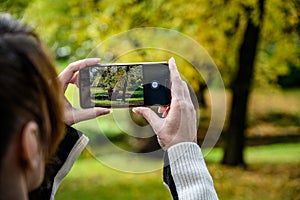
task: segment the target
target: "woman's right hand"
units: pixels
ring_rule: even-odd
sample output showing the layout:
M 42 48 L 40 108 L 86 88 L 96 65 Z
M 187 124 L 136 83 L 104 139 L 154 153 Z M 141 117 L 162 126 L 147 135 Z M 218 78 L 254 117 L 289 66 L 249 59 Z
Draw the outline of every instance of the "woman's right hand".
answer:
M 132 109 L 135 113 L 143 116 L 149 123 L 152 127 L 154 131 L 157 135 L 158 141 L 162 148 L 165 150 L 174 145 L 179 143 L 186 142 L 197 142 L 197 125 L 196 112 L 191 99 L 190 96 L 187 84 L 181 78 L 176 65 L 174 58 L 169 59 L 169 65 L 171 80 L 171 95 L 172 97 L 170 106 L 165 108 L 161 107 L 159 111 L 163 113 L 161 118 L 153 111 L 149 108 L 145 107 L 139 107 Z

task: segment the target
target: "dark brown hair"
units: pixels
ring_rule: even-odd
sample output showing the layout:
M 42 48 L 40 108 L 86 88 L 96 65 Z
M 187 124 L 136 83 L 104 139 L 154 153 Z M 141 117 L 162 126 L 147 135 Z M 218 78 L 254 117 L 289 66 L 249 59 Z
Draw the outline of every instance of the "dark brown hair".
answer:
M 38 37 L 31 28 L 18 21 L 13 19 L 9 14 L 0 14 L 0 117 L 0 138 L 0 162 L 6 151 L 8 145 L 13 135 L 20 131 L 25 124 L 32 120 L 37 122 L 39 126 L 41 145 L 44 152 L 47 158 L 54 152 L 59 142 L 63 136 L 64 129 L 63 118 L 63 106 L 62 89 L 57 78 L 57 74 L 52 60 L 44 50 Z

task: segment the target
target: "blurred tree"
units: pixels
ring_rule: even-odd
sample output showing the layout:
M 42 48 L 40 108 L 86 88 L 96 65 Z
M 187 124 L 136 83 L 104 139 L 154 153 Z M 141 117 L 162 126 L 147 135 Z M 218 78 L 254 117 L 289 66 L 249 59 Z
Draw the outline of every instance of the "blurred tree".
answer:
M 224 155 L 222 163 L 232 165 L 245 165 L 243 156 L 243 152 L 245 141 L 245 131 L 247 111 L 248 98 L 251 90 L 252 81 L 254 72 L 254 66 L 259 38 L 260 33 L 265 13 L 265 0 L 259 0 L 257 4 L 258 10 L 257 18 L 255 23 L 255 18 L 251 17 L 254 11 L 253 7 L 244 7 L 247 19 L 247 23 L 242 42 L 238 50 L 238 67 L 236 76 L 233 80 L 232 90 L 233 96 L 231 106 L 230 122 L 226 137 L 226 146 L 224 150 Z
M 256 86 L 276 85 L 278 76 L 288 74 L 291 66 L 299 68 L 300 64 L 299 58 L 300 40 L 300 5 L 299 0 L 247 0 L 243 1 L 229 0 L 216 0 L 212 1 L 202 0 L 195 0 L 188 3 L 184 0 L 153 0 L 149 1 L 133 0 L 124 1 L 120 0 L 89 0 L 85 1 L 77 0 L 39 0 L 25 1 L 17 0 L 11 1 L 7 0 L 5 4 L 0 5 L 1 10 L 7 9 L 24 13 L 26 20 L 37 29 L 42 38 L 55 53 L 58 58 L 73 60 L 86 57 L 89 52 L 101 42 L 115 34 L 137 27 L 162 27 L 177 30 L 193 38 L 207 50 L 220 70 L 226 86 L 232 86 L 233 94 L 232 109 L 228 132 L 234 134 L 232 144 L 226 146 L 231 149 L 225 152 L 224 163 L 239 164 L 244 164 L 242 156 L 244 131 L 247 120 L 247 102 L 252 83 Z M 201 79 L 197 73 L 189 67 L 181 67 L 180 71 L 192 84 L 194 90 L 199 93 L 201 86 Z M 138 56 L 147 61 L 155 58 L 140 50 Z M 140 42 L 133 37 L 131 41 L 138 49 Z M 263 13 L 260 5 L 265 1 L 265 8 Z M 229 159 L 234 161 L 226 161 L 231 153 L 234 158 Z M 181 41 L 173 41 L 179 45 Z M 22 5 L 27 10 L 22 10 Z M 120 45 L 113 47 L 117 49 Z M 240 87 L 245 84 L 244 88 Z
M 245 140 L 245 131 L 247 120 L 247 109 L 248 99 L 251 89 L 253 76 L 257 79 L 263 76 L 265 81 L 274 84 L 275 80 L 279 74 L 285 73 L 288 69 L 289 61 L 299 66 L 299 47 L 296 46 L 299 41 L 299 36 L 295 35 L 299 21 L 299 15 L 295 11 L 297 7 L 296 4 L 297 1 L 284 2 L 273 0 L 259 0 L 251 4 L 242 6 L 246 17 L 246 27 L 240 45 L 237 46 L 238 53 L 237 62 L 238 67 L 235 77 L 233 77 L 232 88 L 233 96 L 232 98 L 230 120 L 226 138 L 226 146 L 222 163 L 232 165 L 245 165 L 243 155 L 243 151 Z M 256 73 L 256 78 L 254 72 L 254 66 L 263 71 L 269 69 L 267 76 L 263 73 Z M 257 62 L 255 58 L 259 56 L 265 58 Z M 268 52 L 268 56 L 264 56 L 265 52 Z M 257 50 L 257 46 L 263 49 Z

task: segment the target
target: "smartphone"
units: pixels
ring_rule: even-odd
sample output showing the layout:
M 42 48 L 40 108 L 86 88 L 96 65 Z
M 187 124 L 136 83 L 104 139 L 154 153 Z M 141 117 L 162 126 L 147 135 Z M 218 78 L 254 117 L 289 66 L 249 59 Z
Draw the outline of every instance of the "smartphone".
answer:
M 152 106 L 156 105 L 165 106 L 169 105 L 171 100 L 170 87 L 170 76 L 168 64 L 167 62 L 148 62 L 146 63 L 127 63 L 105 64 L 98 64 L 84 68 L 79 71 L 79 84 L 80 104 L 82 108 L 100 107 L 113 108 L 145 106 Z

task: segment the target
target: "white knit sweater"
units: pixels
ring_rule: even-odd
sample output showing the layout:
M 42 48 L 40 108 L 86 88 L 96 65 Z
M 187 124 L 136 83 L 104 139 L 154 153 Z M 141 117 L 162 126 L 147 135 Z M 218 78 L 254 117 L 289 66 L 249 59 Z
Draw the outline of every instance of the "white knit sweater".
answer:
M 186 142 L 172 146 L 168 149 L 165 158 L 164 181 L 168 186 L 171 192 L 174 199 L 185 200 L 195 200 L 206 199 L 204 200 L 218 199 L 218 197 L 214 187 L 212 178 L 206 166 L 200 147 L 196 143 Z

